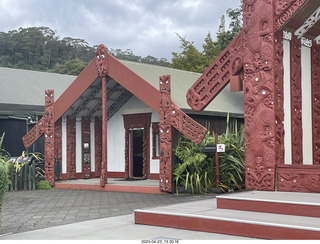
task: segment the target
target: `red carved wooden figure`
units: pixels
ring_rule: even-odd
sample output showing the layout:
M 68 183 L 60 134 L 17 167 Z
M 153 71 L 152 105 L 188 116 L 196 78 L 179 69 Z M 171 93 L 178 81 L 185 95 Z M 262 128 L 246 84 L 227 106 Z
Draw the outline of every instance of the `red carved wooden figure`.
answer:
M 102 160 L 101 167 L 100 186 L 104 186 L 107 182 L 107 80 L 106 76 L 108 73 L 109 69 L 107 59 L 108 56 L 107 49 L 104 45 L 99 45 L 96 51 L 96 64 L 98 73 L 102 80 Z
M 54 141 L 55 136 L 54 131 L 54 91 L 52 90 L 46 90 L 45 93 L 45 112 L 43 118 L 44 130 L 45 140 L 44 138 L 45 146 L 44 150 L 45 156 L 45 162 L 44 166 L 45 172 L 45 180 L 49 182 L 52 185 L 54 185 L 55 176 L 54 175 L 55 148 Z
M 159 127 L 160 149 L 160 188 L 162 191 L 171 192 L 172 190 L 172 168 L 171 164 L 172 160 L 172 144 L 171 121 L 171 95 L 170 80 L 170 76 L 161 76 L 160 79 L 160 120 Z

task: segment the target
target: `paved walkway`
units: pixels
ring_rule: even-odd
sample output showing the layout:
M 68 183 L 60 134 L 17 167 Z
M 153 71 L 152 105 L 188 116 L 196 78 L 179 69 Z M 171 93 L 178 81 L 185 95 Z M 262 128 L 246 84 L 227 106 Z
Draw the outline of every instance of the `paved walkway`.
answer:
M 51 227 L 82 222 L 85 221 L 118 216 L 131 215 L 134 209 L 144 209 L 159 206 L 163 206 L 182 202 L 202 200 L 216 197 L 213 195 L 198 195 L 150 194 L 115 192 L 89 191 L 54 189 L 52 190 L 9 192 L 5 194 L 2 208 L 1 217 L 0 240 L 2 235 L 3 236 Z

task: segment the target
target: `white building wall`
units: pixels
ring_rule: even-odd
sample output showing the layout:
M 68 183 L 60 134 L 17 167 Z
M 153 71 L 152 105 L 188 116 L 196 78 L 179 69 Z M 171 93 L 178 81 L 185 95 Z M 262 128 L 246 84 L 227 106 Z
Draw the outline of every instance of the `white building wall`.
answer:
M 76 118 L 76 145 L 75 149 L 76 157 L 76 173 L 81 173 L 82 171 L 82 152 L 81 145 L 82 147 L 81 138 L 81 118 Z
M 68 173 L 67 172 L 67 130 L 66 119 L 64 116 L 62 119 L 62 174 Z
M 140 113 L 144 111 L 152 112 L 151 122 L 159 122 L 159 115 L 154 111 L 150 109 L 147 105 L 137 98 L 134 95 L 130 100 L 119 109 L 108 121 L 107 141 L 108 149 L 108 171 L 117 172 L 125 172 L 125 131 L 123 119 L 123 114 L 129 114 Z M 150 173 L 159 173 L 159 160 L 152 160 L 152 129 L 150 126 Z
M 90 122 L 90 151 L 91 159 L 90 157 L 91 167 L 91 172 L 95 172 L 95 125 L 94 120 L 93 118 Z

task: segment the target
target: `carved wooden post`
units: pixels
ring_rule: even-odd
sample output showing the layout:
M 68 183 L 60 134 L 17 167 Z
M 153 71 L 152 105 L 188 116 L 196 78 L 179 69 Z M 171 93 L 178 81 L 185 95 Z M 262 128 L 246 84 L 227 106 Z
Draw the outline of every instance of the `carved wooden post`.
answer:
M 67 118 L 67 164 L 67 179 L 76 179 L 76 157 L 75 153 L 76 143 L 76 139 L 75 118 L 70 118 L 68 115 Z
M 317 45 L 314 43 L 311 50 L 312 50 L 312 119 L 313 124 L 312 122 L 313 129 L 312 127 L 313 135 L 313 164 L 316 165 L 320 165 L 320 46 L 319 44 Z
M 62 167 L 62 118 L 61 118 L 55 122 L 55 139 L 54 137 L 55 147 L 54 151 L 55 153 L 55 167 L 54 165 L 55 173 L 55 179 L 60 179 Z M 58 162 L 57 160 L 58 158 Z
M 54 91 L 52 90 L 46 90 L 45 93 L 45 113 L 43 117 L 44 124 L 45 144 L 45 180 L 49 182 L 53 187 L 54 185 L 54 161 L 55 156 L 54 148 L 55 150 L 54 143 L 54 136 L 55 138 L 54 131 Z
M 102 163 L 101 167 L 100 186 L 105 186 L 106 183 L 107 185 L 107 79 L 106 77 L 108 73 L 107 53 L 107 49 L 103 44 L 99 45 L 96 51 L 96 62 L 97 70 L 99 75 L 102 79 Z
M 160 187 L 161 191 L 172 192 L 172 165 L 171 167 L 172 157 L 171 124 L 171 101 L 170 80 L 170 76 L 168 75 L 166 76 L 161 76 L 160 79 L 160 121 L 159 125 L 160 129 L 159 128 L 160 146 Z
M 95 155 L 95 176 L 101 176 L 101 171 L 102 153 L 102 141 L 101 134 L 102 136 L 101 120 L 97 117 L 95 117 Z
M 246 148 L 245 152 L 246 162 L 246 189 L 267 190 L 274 190 L 275 182 L 275 111 L 274 98 L 275 92 L 274 55 L 275 51 L 274 26 L 275 15 L 273 7 L 273 1 L 265 1 L 259 0 L 255 1 L 249 0 L 243 0 L 243 14 L 244 24 L 243 28 L 244 48 L 243 62 L 244 66 L 244 99 L 245 121 L 245 132 Z

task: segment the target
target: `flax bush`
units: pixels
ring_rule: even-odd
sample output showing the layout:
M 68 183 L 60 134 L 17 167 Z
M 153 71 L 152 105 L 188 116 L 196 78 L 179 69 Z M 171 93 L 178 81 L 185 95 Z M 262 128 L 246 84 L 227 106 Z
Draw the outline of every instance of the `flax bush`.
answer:
M 209 188 L 217 187 L 224 191 L 231 191 L 235 189 L 243 190 L 244 186 L 244 177 L 245 173 L 244 158 L 244 128 L 242 125 L 239 130 L 236 122 L 229 124 L 229 116 L 227 119 L 227 127 L 226 132 L 218 137 L 219 144 L 225 144 L 225 153 L 219 153 L 219 172 L 220 178 L 219 185 L 216 185 L 215 160 L 215 153 L 202 153 L 204 146 L 211 144 L 215 144 L 215 140 L 214 136 L 208 132 L 203 140 L 199 145 L 192 142 L 186 137 L 182 136 L 174 153 L 179 159 L 180 162 L 175 166 L 173 173 L 173 178 L 177 189 L 182 187 L 193 192 L 191 193 L 198 192 L 203 193 L 208 192 Z

